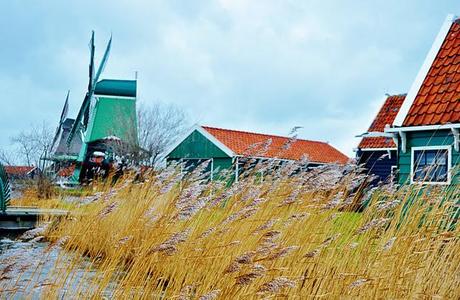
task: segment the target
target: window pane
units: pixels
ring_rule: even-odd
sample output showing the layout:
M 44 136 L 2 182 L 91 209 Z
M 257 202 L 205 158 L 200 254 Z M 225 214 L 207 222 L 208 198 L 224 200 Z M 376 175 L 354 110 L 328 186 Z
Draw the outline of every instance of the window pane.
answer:
M 436 181 L 443 182 L 447 182 L 448 176 L 448 170 L 447 165 L 441 165 L 443 166 L 438 166 L 436 173 Z
M 414 181 L 424 181 L 426 173 L 425 170 L 425 152 L 421 151 L 415 151 L 414 153 L 415 155 L 413 165 L 414 163 Z
M 423 181 L 424 175 L 424 174 L 421 169 L 417 169 L 414 173 L 414 181 Z
M 415 163 L 418 164 L 422 164 L 420 163 L 424 164 L 425 163 L 424 154 L 423 156 L 424 152 L 422 151 L 415 151 Z
M 437 151 L 425 151 L 426 164 L 429 165 L 430 165 L 434 164 L 436 155 L 437 153 Z
M 447 165 L 447 161 L 448 161 L 447 157 L 448 155 L 448 151 L 446 150 L 442 150 L 444 151 L 439 151 L 438 155 L 437 156 L 436 161 L 438 165 Z
M 443 149 L 441 150 L 420 150 L 414 151 L 414 155 L 413 159 L 414 169 L 413 180 L 420 182 L 447 182 L 448 176 L 448 150 Z

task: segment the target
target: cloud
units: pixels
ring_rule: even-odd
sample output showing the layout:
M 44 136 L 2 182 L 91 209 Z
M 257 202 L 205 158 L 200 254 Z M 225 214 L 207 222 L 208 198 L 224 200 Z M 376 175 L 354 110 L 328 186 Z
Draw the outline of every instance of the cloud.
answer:
M 88 43 L 91 29 L 96 30 L 97 56 L 99 60 L 111 32 L 114 38 L 112 52 L 104 76 L 108 78 L 133 78 L 136 71 L 139 75 L 139 96 L 143 102 L 162 101 L 184 107 L 194 121 L 210 125 L 286 135 L 293 126 L 304 126 L 301 137 L 328 141 L 350 155 L 358 141 L 353 137 L 367 129 L 385 93 L 406 93 L 446 14 L 460 11 L 460 6 L 454 1 L 432 4 L 419 0 L 404 1 L 293 1 L 232 0 L 208 1 L 97 1 L 51 1 L 30 4 L 25 12 L 22 1 L 11 1 L 0 4 L 4 16 L 0 21 L 0 41 L 4 46 L 0 48 L 0 72 L 2 99 L 0 146 L 8 144 L 8 137 L 27 127 L 30 120 L 57 122 L 67 89 L 71 89 L 71 113 L 75 115 L 84 96 L 87 83 Z

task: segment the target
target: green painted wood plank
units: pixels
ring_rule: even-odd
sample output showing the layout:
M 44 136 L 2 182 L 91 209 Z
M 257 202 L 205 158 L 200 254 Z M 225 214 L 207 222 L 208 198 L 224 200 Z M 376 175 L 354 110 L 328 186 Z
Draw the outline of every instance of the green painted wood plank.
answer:
M 230 157 L 220 149 L 199 132 L 195 130 L 180 144 L 169 154 L 168 158 L 172 159 L 189 158 L 228 158 Z
M 399 150 L 398 163 L 399 179 L 399 183 L 403 184 L 407 183 L 410 176 L 412 156 L 412 147 L 439 146 L 453 145 L 454 141 L 451 131 L 447 130 L 440 130 L 436 131 L 407 132 L 407 145 L 406 154 Z M 451 154 L 452 168 L 460 167 L 460 153 L 456 151 L 452 148 Z M 452 176 L 452 183 L 457 184 L 460 182 L 460 175 L 455 172 Z
M 137 128 L 136 103 L 135 99 L 112 98 L 98 97 L 97 103 L 96 103 L 94 115 L 89 126 L 89 131 L 86 137 L 86 143 L 91 142 L 111 136 L 115 136 L 126 142 L 132 142 L 137 143 Z

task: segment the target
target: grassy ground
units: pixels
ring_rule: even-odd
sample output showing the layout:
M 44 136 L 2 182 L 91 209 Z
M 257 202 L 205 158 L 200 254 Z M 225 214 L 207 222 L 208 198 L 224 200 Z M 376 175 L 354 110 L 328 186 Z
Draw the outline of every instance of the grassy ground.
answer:
M 10 206 L 17 207 L 36 207 L 45 208 L 68 209 L 75 209 L 81 201 L 80 200 L 86 197 L 90 197 L 95 191 L 91 188 L 63 189 L 57 188 L 53 188 L 53 196 L 48 199 L 42 199 L 37 196 L 37 192 L 35 188 L 32 183 L 30 188 L 23 190 L 20 197 L 11 200 Z
M 459 229 L 453 226 L 452 210 L 458 209 L 459 190 L 450 186 L 450 194 L 442 187 L 423 189 L 419 186 L 397 190 L 388 185 L 375 190 L 366 189 L 367 178 L 360 175 L 358 168 L 352 171 L 335 168 L 316 170 L 306 174 L 290 176 L 291 171 L 287 165 L 272 177 L 256 183 L 249 177 L 228 188 L 221 182 L 205 183 L 197 172 L 185 180 L 172 169 L 147 177 L 143 183 L 130 183 L 129 178 L 115 187 L 97 187 L 105 193 L 98 193 L 87 203 L 73 208 L 74 215 L 49 229 L 46 234 L 51 243 L 78 254 L 74 262 L 50 271 L 51 285 L 43 290 L 43 298 L 61 297 L 65 288 L 67 297 L 98 298 L 108 295 L 115 298 L 160 299 L 256 299 L 288 298 L 293 299 L 318 298 L 458 298 L 460 294 L 460 262 Z M 73 275 L 78 262 L 78 257 L 89 258 L 96 275 L 76 279 Z M 361 213 L 355 212 L 358 203 L 369 196 L 372 200 L 370 206 Z M 414 200 L 412 206 L 403 205 Z

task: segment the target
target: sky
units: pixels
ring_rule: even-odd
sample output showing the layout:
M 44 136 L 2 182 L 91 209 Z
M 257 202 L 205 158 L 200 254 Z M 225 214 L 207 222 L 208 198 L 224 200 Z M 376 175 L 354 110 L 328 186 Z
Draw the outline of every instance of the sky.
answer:
M 0 148 L 10 148 L 10 137 L 45 121 L 53 128 L 57 126 L 67 90 L 71 92 L 69 117 L 75 117 L 86 92 L 91 29 L 96 31 L 96 61 L 100 61 L 109 37 L 113 35 L 112 51 L 102 78 L 133 79 L 138 73 L 138 94 L 140 102 L 173 104 L 185 110 L 191 122 L 211 126 L 281 135 L 287 135 L 294 126 L 302 126 L 298 137 L 328 142 L 351 157 L 359 141 L 355 136 L 366 131 L 387 95 L 407 93 L 446 16 L 451 13 L 460 15 L 460 1 L 456 0 L 387 0 L 383 1 L 277 0 L 154 1 L 150 0 L 74 1 L 50 0 L 36 1 L 0 1 L 0 38 Z

